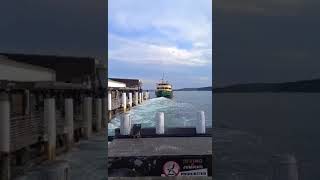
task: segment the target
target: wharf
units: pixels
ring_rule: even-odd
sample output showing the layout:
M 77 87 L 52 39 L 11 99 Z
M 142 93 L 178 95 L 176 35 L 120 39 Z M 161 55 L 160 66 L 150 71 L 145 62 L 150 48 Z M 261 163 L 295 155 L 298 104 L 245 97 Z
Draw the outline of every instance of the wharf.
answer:
M 167 173 L 167 165 L 171 167 L 169 164 L 173 163 L 177 169 L 174 170 L 175 175 L 180 175 L 189 180 L 191 176 L 193 177 L 205 179 L 212 176 L 213 153 L 212 148 L 212 140 L 211 133 L 203 134 L 194 134 L 195 128 L 179 128 L 167 129 L 168 134 L 156 135 L 151 136 L 154 129 L 148 128 L 150 129 L 141 129 L 141 138 L 134 138 L 124 136 L 117 133 L 119 129 L 116 129 L 115 139 L 108 144 L 108 173 L 109 177 L 138 177 L 146 179 L 155 178 L 163 176 L 169 176 L 173 175 L 171 171 Z M 175 135 L 171 133 L 174 131 L 186 133 L 184 134 Z

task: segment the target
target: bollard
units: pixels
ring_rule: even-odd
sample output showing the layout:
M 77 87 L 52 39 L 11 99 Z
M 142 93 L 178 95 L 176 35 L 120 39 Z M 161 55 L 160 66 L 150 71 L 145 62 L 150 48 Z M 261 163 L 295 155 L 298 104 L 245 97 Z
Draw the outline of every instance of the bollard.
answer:
M 164 113 L 162 112 L 157 112 L 156 115 L 156 134 L 164 134 Z
M 129 135 L 130 133 L 130 115 L 129 113 L 125 113 L 125 115 L 124 113 L 121 119 L 120 126 L 120 134 L 123 135 Z
M 126 93 L 122 93 L 122 103 L 123 111 L 126 112 Z
M 197 121 L 196 130 L 197 134 L 205 134 L 205 129 L 206 131 L 205 126 L 205 116 L 204 111 L 199 111 L 197 115 Z
M 131 134 L 131 130 L 133 125 L 132 121 L 132 117 L 130 115 L 129 118 L 129 126 L 130 132 Z

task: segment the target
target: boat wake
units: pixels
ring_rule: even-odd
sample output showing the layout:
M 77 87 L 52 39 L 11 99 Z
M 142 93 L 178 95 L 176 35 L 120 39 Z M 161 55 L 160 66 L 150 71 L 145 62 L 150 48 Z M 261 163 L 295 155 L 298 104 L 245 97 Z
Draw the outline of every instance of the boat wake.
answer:
M 155 118 L 156 112 L 164 112 L 165 120 L 165 127 L 191 127 L 189 126 L 195 127 L 196 121 L 196 109 L 193 105 L 189 103 L 177 102 L 173 100 L 162 97 L 150 99 L 137 106 L 133 107 L 128 113 L 129 113 L 133 123 L 138 123 L 142 125 L 142 127 L 155 127 Z M 120 125 L 121 114 L 111 120 L 108 126 L 108 135 L 114 135 L 114 129 L 119 127 Z

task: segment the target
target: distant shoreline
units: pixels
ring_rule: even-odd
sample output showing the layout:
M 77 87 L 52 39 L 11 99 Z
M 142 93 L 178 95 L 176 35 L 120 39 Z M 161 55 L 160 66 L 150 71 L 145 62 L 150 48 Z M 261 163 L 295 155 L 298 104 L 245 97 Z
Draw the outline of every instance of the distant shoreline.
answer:
M 196 88 L 184 88 L 173 90 L 174 91 L 212 91 L 212 87 L 210 86 L 206 87 L 202 87 Z
M 218 87 L 213 89 L 214 94 L 215 93 L 320 93 L 320 79 L 316 79 L 312 80 L 307 80 L 291 82 L 277 83 L 254 83 L 242 84 L 238 84 L 222 87 Z
M 175 91 L 213 91 L 211 90 L 172 90 Z

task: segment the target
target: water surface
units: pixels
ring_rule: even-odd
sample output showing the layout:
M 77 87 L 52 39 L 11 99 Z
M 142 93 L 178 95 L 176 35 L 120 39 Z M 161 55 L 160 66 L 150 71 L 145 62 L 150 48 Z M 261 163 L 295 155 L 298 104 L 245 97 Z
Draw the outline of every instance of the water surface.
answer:
M 164 112 L 165 120 L 165 127 L 188 127 L 192 126 L 195 127 L 197 118 L 197 112 L 201 110 L 205 112 L 206 122 L 206 126 L 211 127 L 212 125 L 212 91 L 176 91 L 172 99 L 162 97 L 158 98 L 155 97 L 154 92 L 150 92 L 151 99 L 145 101 L 140 105 L 136 106 L 129 111 L 129 113 L 133 123 L 141 123 L 143 127 L 155 127 L 155 116 L 156 112 Z M 107 134 L 112 135 L 114 134 L 114 129 L 120 126 L 120 122 L 121 114 L 112 119 L 108 126 L 109 130 Z
M 268 161 L 272 155 L 279 154 L 289 153 L 294 155 L 298 161 L 300 180 L 313 180 L 320 179 L 320 172 L 318 168 L 320 160 L 320 145 L 319 141 L 320 133 L 319 129 L 320 127 L 320 93 L 222 93 L 214 94 L 214 118 L 215 126 L 249 133 L 254 137 L 259 140 L 259 146 L 252 144 L 256 147 L 251 153 L 253 154 L 264 153 L 260 158 Z M 222 147 L 214 151 L 220 160 L 216 165 L 217 170 L 226 171 L 228 168 L 228 173 L 236 173 L 240 172 L 244 169 L 248 170 L 252 174 L 255 167 L 253 166 L 252 159 L 247 158 L 241 160 L 241 169 L 237 168 L 231 169 L 231 166 L 223 166 L 228 163 L 234 165 L 235 161 L 246 154 L 246 150 L 250 145 L 248 140 L 239 140 L 233 139 L 233 143 L 229 146 Z M 235 152 L 230 152 L 229 157 L 223 155 L 228 151 L 231 145 Z M 269 164 L 265 164 L 266 169 Z M 230 158 L 233 154 L 233 159 Z M 229 158 L 228 160 L 222 158 Z

